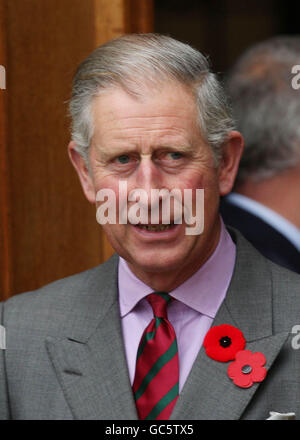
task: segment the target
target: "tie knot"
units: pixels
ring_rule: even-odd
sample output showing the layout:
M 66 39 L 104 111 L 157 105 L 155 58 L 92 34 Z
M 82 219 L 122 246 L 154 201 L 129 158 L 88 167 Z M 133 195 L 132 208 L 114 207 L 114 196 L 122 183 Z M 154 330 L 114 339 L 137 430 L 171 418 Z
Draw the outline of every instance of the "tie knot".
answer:
M 167 307 L 169 303 L 170 303 L 172 298 L 171 297 L 168 293 L 164 292 L 155 292 L 149 295 L 148 294 L 147 299 L 151 306 L 153 310 L 154 316 L 167 319 Z

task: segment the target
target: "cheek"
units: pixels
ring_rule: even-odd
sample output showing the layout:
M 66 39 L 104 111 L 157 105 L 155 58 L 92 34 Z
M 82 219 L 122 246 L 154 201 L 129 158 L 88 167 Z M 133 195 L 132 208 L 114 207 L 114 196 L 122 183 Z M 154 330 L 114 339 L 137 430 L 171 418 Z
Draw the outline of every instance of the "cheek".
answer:
M 192 189 L 193 195 L 193 215 L 196 215 L 199 210 L 200 212 L 199 203 L 200 197 L 196 196 L 198 190 L 204 190 L 204 216 L 208 219 L 216 215 L 218 209 L 219 197 L 219 190 L 217 177 L 216 173 L 204 171 L 200 175 L 199 171 L 193 175 L 188 176 L 185 180 L 181 182 L 181 188 L 188 188 Z
M 204 189 L 207 184 L 205 175 L 204 171 L 202 174 L 199 170 L 189 170 L 184 176 L 180 176 L 180 178 L 176 180 L 176 183 L 181 190 L 183 192 L 185 188 L 186 189 L 190 189 L 194 190 L 199 189 Z
M 204 170 L 202 174 L 198 173 L 198 175 L 194 176 L 194 179 L 190 178 L 188 183 L 192 186 L 189 187 L 195 188 L 204 189 L 205 193 L 207 193 L 206 196 L 208 196 L 214 194 L 218 195 L 219 191 L 218 178 L 217 173 L 214 169 L 210 169 L 208 170 Z
M 101 177 L 96 175 L 94 178 L 95 187 L 96 191 L 97 192 L 101 190 L 107 190 L 105 189 L 111 190 L 115 193 L 116 197 L 117 198 L 118 198 L 119 188 L 119 183 L 118 179 L 116 179 L 110 176 L 108 177 Z
M 99 177 L 99 175 L 94 177 L 95 186 L 96 192 L 96 217 L 97 221 L 104 229 L 110 236 L 118 221 L 119 192 L 119 188 L 118 181 L 110 177 Z

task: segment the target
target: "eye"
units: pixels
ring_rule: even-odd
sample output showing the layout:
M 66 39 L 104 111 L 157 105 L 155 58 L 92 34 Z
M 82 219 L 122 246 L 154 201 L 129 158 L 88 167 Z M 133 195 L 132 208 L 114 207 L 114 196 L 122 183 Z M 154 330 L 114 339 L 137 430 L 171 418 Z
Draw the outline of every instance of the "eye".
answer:
M 186 162 L 186 154 L 181 151 L 179 151 L 168 149 L 170 150 L 164 150 L 157 152 L 155 159 L 161 166 L 170 167 L 176 167 L 183 166 Z
M 116 158 L 116 161 L 121 164 L 128 164 L 130 160 L 130 157 L 129 156 L 124 154 L 125 155 L 121 155 Z
M 136 154 L 130 153 L 124 153 L 118 155 L 111 159 L 110 164 L 111 169 L 118 173 L 128 173 L 134 170 L 138 164 L 138 157 Z
M 170 152 L 169 155 L 172 158 L 170 159 L 176 160 L 180 159 L 184 156 L 179 152 Z

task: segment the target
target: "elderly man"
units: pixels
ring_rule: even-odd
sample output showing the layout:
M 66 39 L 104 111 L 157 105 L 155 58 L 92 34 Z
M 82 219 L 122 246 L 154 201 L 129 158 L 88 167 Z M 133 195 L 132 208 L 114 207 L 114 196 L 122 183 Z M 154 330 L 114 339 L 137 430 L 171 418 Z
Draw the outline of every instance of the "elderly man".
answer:
M 164 35 L 146 34 L 124 36 L 99 47 L 80 66 L 75 76 L 70 107 L 73 123 L 69 154 L 88 200 L 100 210 L 111 194 L 116 210 L 116 222 L 113 215 L 105 222 L 102 215 L 97 215 L 116 253 L 109 261 L 91 270 L 53 283 L 37 291 L 15 296 L 2 305 L 2 324 L 7 331 L 6 349 L 1 352 L 0 414 L 2 418 L 34 419 L 267 419 L 271 411 L 299 415 L 299 354 L 295 326 L 299 321 L 299 276 L 278 267 L 261 256 L 237 231 L 226 231 L 218 212 L 220 195 L 226 195 L 232 188 L 243 146 L 242 136 L 235 131 L 222 89 L 203 56 L 189 46 Z M 178 191 L 169 210 L 169 222 L 164 221 L 163 194 L 153 199 L 152 190 Z M 189 231 L 197 221 L 198 190 L 204 194 L 204 227 L 196 233 Z M 128 214 L 134 204 L 136 192 L 143 195 L 137 220 Z M 152 221 L 153 205 L 158 209 L 157 221 Z
M 240 230 L 243 234 L 262 254 L 276 263 L 300 274 L 300 207 L 298 202 L 300 191 L 300 132 L 299 128 L 300 108 L 300 91 L 293 88 L 293 67 L 300 64 L 300 36 L 277 36 L 257 44 L 247 50 L 238 60 L 229 73 L 227 80 L 228 91 L 232 98 L 234 113 L 238 127 L 245 139 L 245 150 L 240 165 L 233 193 L 224 199 L 221 206 L 222 217 L 226 223 Z

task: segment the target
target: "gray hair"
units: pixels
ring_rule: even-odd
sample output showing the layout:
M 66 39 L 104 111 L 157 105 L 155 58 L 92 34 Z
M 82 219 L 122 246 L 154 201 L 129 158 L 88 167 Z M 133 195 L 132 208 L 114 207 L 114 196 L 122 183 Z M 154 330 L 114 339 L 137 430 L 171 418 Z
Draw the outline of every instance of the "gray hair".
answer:
M 255 45 L 246 51 L 235 64 L 229 73 L 226 83 L 226 87 L 232 101 L 233 112 L 237 127 L 244 137 L 245 141 L 245 149 L 242 157 L 236 182 L 241 183 L 247 180 L 258 181 L 268 178 L 297 165 L 300 160 L 300 91 L 292 89 L 292 66 L 300 63 L 300 38 L 296 36 L 277 36 Z
M 80 64 L 75 75 L 69 109 L 72 120 L 72 139 L 76 145 L 76 149 L 88 163 L 88 150 L 93 134 L 93 127 L 91 109 L 92 99 L 104 90 L 113 87 L 121 87 L 133 96 L 138 97 L 139 91 L 148 83 L 154 86 L 170 80 L 174 80 L 188 87 L 194 92 L 198 110 L 200 127 L 203 138 L 211 147 L 217 164 L 222 154 L 222 147 L 234 125 L 230 109 L 223 88 L 217 80 L 215 75 L 209 71 L 208 61 L 200 52 L 188 45 L 167 36 L 156 34 L 128 34 L 112 40 L 96 49 Z

